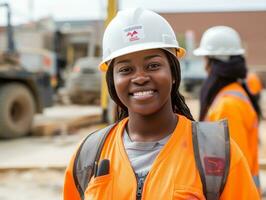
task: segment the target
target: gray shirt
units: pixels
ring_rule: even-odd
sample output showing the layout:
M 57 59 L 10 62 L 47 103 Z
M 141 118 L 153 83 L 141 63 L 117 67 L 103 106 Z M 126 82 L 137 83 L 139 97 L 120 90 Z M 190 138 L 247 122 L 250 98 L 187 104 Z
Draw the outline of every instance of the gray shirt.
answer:
M 162 148 L 167 142 L 171 135 L 171 134 L 162 139 L 158 141 L 152 142 L 135 142 L 131 140 L 128 134 L 125 129 L 123 136 L 123 140 L 125 148 L 126 151 L 132 167 L 137 175 L 141 176 L 146 175 L 149 171 L 156 157 Z

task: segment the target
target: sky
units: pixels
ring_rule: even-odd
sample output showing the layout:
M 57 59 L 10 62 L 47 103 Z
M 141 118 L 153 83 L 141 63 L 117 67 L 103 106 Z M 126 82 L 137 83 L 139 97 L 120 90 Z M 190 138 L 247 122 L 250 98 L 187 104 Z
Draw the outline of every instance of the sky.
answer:
M 104 19 L 106 15 L 107 0 L 0 0 L 0 4 L 6 2 L 10 4 L 12 11 L 12 20 L 13 24 L 18 24 L 27 22 L 31 20 L 36 20 L 44 17 L 51 16 L 56 20 L 70 20 L 93 19 Z M 222 11 L 239 10 L 239 11 L 248 9 L 255 10 L 262 10 L 266 11 L 266 0 L 119 0 L 119 8 L 122 9 L 139 6 L 161 12 L 176 12 L 211 11 Z M 0 25 L 5 24 L 6 20 L 5 12 L 3 8 L 0 8 Z

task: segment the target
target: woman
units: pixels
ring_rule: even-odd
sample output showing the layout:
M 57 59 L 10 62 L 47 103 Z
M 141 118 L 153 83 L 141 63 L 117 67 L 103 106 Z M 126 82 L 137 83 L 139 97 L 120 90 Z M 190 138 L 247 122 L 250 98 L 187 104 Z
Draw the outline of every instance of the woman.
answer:
M 227 118 L 229 122 L 229 128 L 232 139 L 234 139 L 239 146 L 247 160 L 254 180 L 259 189 L 259 184 L 258 145 L 258 119 L 261 113 L 258 103 L 250 92 L 245 82 L 247 70 L 244 54 L 245 50 L 241 47 L 241 41 L 238 33 L 230 27 L 224 26 L 216 26 L 210 28 L 203 34 L 199 48 L 194 51 L 194 54 L 198 56 L 205 56 L 206 62 L 206 70 L 208 73 L 208 77 L 203 86 L 201 91 L 200 102 L 201 106 L 200 113 L 200 120 L 213 121 L 225 118 Z
M 119 121 L 110 132 L 103 146 L 100 156 L 100 161 L 108 158 L 109 164 L 108 173 L 102 176 L 93 176 L 84 192 L 84 199 L 147 199 L 205 199 L 200 176 L 196 166 L 193 150 L 191 123 L 193 119 L 183 97 L 178 90 L 180 82 L 180 68 L 178 59 L 184 55 L 185 50 L 178 46 L 173 30 L 166 20 L 154 12 L 142 9 L 133 9 L 120 11 L 106 29 L 103 41 L 103 60 L 100 67 L 102 71 L 107 71 L 107 82 L 110 95 L 119 107 Z M 259 199 L 257 192 L 246 163 L 245 159 L 235 143 L 231 140 L 231 156 L 229 172 L 225 186 L 220 199 Z M 65 200 L 76 200 L 81 199 L 78 193 L 73 176 L 75 153 L 66 172 L 64 192 Z

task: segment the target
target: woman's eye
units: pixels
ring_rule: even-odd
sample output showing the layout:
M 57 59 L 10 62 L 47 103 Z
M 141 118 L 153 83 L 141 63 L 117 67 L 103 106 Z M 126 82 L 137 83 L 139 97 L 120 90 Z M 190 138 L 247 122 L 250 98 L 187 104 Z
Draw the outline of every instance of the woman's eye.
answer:
M 157 70 L 161 65 L 158 63 L 151 63 L 149 64 L 148 64 L 147 68 L 150 70 Z
M 122 67 L 117 71 L 122 74 L 127 74 L 131 72 L 132 70 L 132 68 L 128 66 L 129 67 Z

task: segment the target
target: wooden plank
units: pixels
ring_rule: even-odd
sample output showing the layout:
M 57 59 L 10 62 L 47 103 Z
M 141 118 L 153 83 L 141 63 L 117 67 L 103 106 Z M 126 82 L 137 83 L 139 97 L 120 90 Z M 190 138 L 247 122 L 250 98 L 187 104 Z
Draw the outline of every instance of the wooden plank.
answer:
M 40 169 L 55 170 L 65 170 L 66 168 L 66 166 L 64 165 L 55 165 L 43 166 L 33 165 L 30 165 L 26 166 L 11 166 L 13 167 L 0 166 L 0 173 L 4 173 L 10 171 L 19 171 L 36 170 Z
M 31 134 L 35 136 L 48 136 L 64 134 L 72 134 L 76 132 L 80 128 L 100 123 L 101 121 L 101 115 L 91 115 L 89 116 L 84 116 L 71 119 L 62 122 L 58 121 L 50 122 L 52 121 L 39 123 L 32 127 Z
M 266 170 L 266 159 L 264 158 L 265 159 L 260 159 L 259 162 L 259 168 L 262 170 Z
M 35 136 L 48 136 L 64 134 L 69 134 L 73 133 L 79 129 L 83 127 L 89 126 L 101 122 L 101 108 L 96 106 L 86 106 L 71 105 L 67 106 L 55 106 L 47 109 L 41 114 L 35 116 L 33 125 L 31 130 L 31 134 Z

